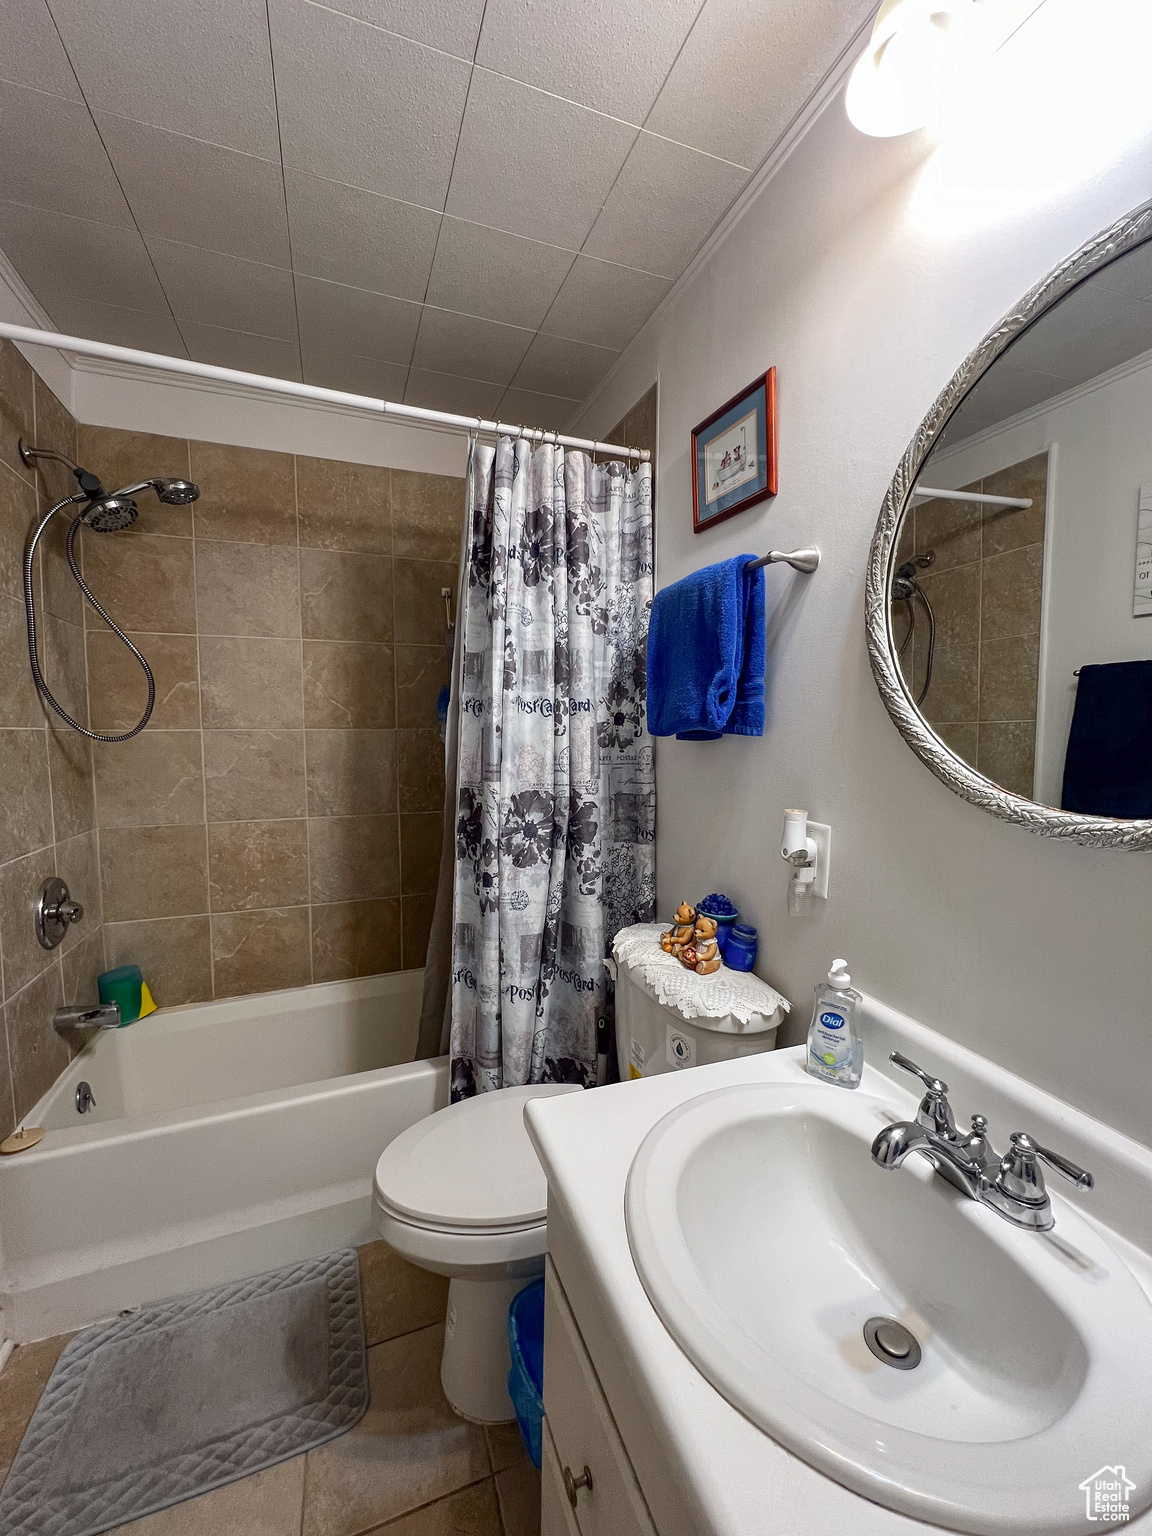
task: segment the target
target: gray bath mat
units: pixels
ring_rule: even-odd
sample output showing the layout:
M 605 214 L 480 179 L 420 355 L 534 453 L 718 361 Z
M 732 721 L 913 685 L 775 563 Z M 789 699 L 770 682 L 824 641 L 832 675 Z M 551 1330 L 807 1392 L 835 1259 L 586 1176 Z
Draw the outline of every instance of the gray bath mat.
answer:
M 368 1383 L 356 1252 L 346 1250 L 250 1279 L 154 1304 L 83 1331 L 65 1347 L 41 1398 L 0 1495 L 0 1536 L 94 1536 L 98 1533 L 230 1482 L 330 1440 L 356 1425 L 368 1407 Z

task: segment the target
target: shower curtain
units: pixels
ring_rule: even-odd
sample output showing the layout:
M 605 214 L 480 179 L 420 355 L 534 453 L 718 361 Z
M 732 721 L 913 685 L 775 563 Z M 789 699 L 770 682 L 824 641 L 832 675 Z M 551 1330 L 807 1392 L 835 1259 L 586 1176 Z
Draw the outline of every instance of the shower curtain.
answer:
M 604 957 L 618 928 L 654 918 L 654 756 L 645 721 L 645 646 L 653 583 L 651 465 L 594 464 L 586 454 L 501 437 L 494 445 L 473 445 L 467 480 L 467 515 L 450 745 L 449 794 L 454 766 L 455 847 L 445 853 L 438 906 L 452 896 L 450 1040 L 453 1100 L 507 1086 L 544 1081 L 596 1083 L 597 1023 L 605 1021 L 610 1003 Z

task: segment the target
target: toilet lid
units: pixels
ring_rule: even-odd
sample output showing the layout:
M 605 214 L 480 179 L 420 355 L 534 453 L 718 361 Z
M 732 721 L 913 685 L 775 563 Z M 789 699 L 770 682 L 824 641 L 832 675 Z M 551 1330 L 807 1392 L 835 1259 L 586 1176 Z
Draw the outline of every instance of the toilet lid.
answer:
M 580 1091 L 576 1084 L 539 1084 L 480 1094 L 432 1114 L 406 1130 L 388 1145 L 378 1161 L 375 1180 L 379 1197 L 391 1210 L 420 1224 L 510 1228 L 535 1224 L 546 1220 L 547 1183 L 523 1122 L 523 1105 L 530 1099 Z

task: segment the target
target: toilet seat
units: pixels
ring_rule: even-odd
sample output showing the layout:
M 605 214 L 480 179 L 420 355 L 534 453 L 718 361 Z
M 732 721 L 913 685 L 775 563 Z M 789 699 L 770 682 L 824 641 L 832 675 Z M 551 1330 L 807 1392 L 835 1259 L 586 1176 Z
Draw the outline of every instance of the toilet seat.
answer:
M 411 1126 L 386 1147 L 376 1165 L 373 1200 L 379 1213 L 428 1232 L 511 1235 L 546 1223 L 547 1183 L 523 1123 L 523 1105 L 530 1099 L 580 1091 L 574 1084 L 537 1084 L 478 1095 L 437 1112 Z

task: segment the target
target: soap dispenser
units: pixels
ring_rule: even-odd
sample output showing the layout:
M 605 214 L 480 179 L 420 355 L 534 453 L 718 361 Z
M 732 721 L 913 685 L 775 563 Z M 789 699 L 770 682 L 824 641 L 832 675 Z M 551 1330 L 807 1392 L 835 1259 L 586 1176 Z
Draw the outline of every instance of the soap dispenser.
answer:
M 860 1085 L 864 1062 L 863 1044 L 859 1024 L 859 1007 L 862 995 L 850 987 L 851 979 L 844 959 L 835 959 L 825 982 L 815 987 L 815 1001 L 808 1035 L 806 1068 L 809 1074 L 839 1086 L 854 1089 Z

